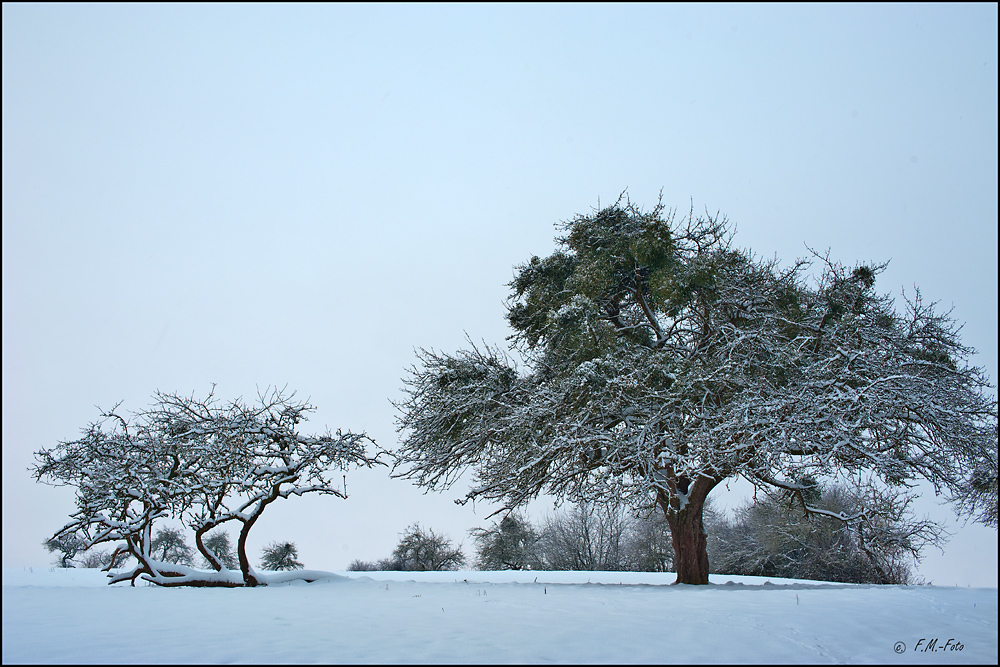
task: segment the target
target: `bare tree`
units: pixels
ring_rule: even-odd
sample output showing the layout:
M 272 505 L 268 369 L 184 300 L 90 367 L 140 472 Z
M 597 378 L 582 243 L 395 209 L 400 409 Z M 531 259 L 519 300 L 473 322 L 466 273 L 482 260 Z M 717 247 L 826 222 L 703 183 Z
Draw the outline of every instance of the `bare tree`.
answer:
M 662 512 L 657 512 L 655 507 L 642 511 L 632 519 L 626 549 L 627 549 L 626 560 L 629 564 L 628 570 L 648 572 L 674 572 L 674 555 L 669 526 Z M 711 527 L 709 501 L 705 509 L 706 517 L 705 522 L 707 527 Z
M 449 570 L 457 569 L 466 562 L 460 547 L 454 547 L 449 539 L 436 533 L 431 529 L 423 529 L 416 523 L 406 529 L 392 555 L 392 562 L 384 564 L 390 566 L 382 568 L 391 570 L 424 571 Z
M 127 552 L 122 549 L 103 549 L 99 550 L 91 549 L 79 557 L 79 561 L 80 567 L 86 568 L 103 569 L 109 570 L 113 568 L 120 568 L 124 566 L 129 557 Z
M 347 571 L 378 571 L 379 567 L 376 563 L 355 559 L 347 566 Z
M 631 569 L 627 554 L 630 528 L 630 521 L 624 508 L 611 505 L 591 506 L 584 503 L 571 508 L 568 512 L 561 512 L 547 518 L 540 529 L 539 552 L 543 569 L 564 570 L 622 571 Z
M 394 556 L 380 559 L 373 564 L 373 571 L 404 571 L 408 569 L 408 564 L 401 559 Z
M 365 453 L 366 435 L 349 433 L 303 436 L 297 433 L 297 426 L 314 407 L 278 390 L 261 393 L 258 405 L 246 405 L 239 400 L 220 406 L 211 392 L 204 400 L 157 392 L 155 406 L 128 419 L 116 413 L 118 406 L 102 414 L 102 420 L 90 425 L 79 439 L 36 452 L 35 478 L 48 484 L 76 486 L 78 510 L 54 538 L 77 533 L 83 536 L 86 549 L 101 543 L 124 541 L 124 548 L 138 563 L 132 571 L 109 574 L 110 584 L 141 577 L 162 586 L 256 586 L 267 582 L 255 574 L 245 551 L 248 534 L 266 508 L 277 499 L 312 493 L 346 498 L 346 489 L 331 476 L 331 470 L 382 464 Z M 154 522 L 168 518 L 182 519 L 195 533 L 195 547 L 219 574 L 214 575 L 157 559 L 152 551 Z M 204 544 L 207 533 L 230 521 L 241 526 L 236 547 L 241 578 L 235 579 L 224 571 L 224 562 Z
M 914 496 L 909 492 L 892 492 L 878 486 L 864 486 L 860 492 L 842 485 L 823 486 L 806 477 L 801 483 L 806 501 L 824 512 L 804 512 L 799 501 L 788 492 L 770 492 L 748 501 L 736 511 L 733 521 L 723 520 L 716 526 L 710 548 L 718 573 L 783 577 L 857 583 L 911 584 L 912 566 L 927 546 L 940 546 L 945 535 L 942 528 L 931 520 L 915 518 L 909 508 Z M 855 516 L 854 521 L 843 521 L 838 517 Z

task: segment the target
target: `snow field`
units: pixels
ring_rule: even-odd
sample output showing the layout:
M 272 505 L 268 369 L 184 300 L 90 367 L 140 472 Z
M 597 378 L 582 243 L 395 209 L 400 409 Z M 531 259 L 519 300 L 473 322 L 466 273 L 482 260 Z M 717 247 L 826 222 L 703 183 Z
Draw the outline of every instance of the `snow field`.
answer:
M 313 584 L 286 584 L 250 589 L 211 589 L 105 586 L 102 573 L 91 570 L 5 570 L 3 576 L 3 663 L 490 663 L 856 663 L 997 664 L 997 589 L 840 585 L 713 575 L 711 587 L 669 586 L 672 574 L 596 572 L 409 572 L 343 573 Z M 913 652 L 920 639 L 937 639 L 936 651 Z M 962 644 L 961 650 L 943 649 L 949 638 Z M 906 645 L 903 654 L 893 650 L 898 641 Z

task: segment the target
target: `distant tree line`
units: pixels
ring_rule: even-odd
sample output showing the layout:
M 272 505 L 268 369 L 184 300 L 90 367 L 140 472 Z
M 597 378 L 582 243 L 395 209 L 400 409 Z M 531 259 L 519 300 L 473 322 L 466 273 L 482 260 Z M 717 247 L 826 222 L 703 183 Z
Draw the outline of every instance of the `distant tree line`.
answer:
M 944 535 L 940 527 L 927 520 L 916 520 L 909 511 L 912 496 L 889 496 L 864 499 L 844 486 L 824 486 L 806 477 L 807 500 L 812 506 L 843 516 L 857 513 L 862 506 L 881 508 L 878 530 L 872 530 L 873 521 L 850 524 L 802 512 L 791 494 L 765 493 L 747 501 L 728 516 L 709 505 L 704 512 L 709 533 L 708 549 L 713 573 L 762 576 L 858 583 L 916 584 L 912 568 L 926 546 L 940 544 Z M 355 560 L 347 567 L 352 571 L 440 571 L 472 566 L 480 570 L 568 570 L 674 572 L 675 554 L 664 516 L 655 512 L 634 512 L 624 507 L 575 505 L 533 524 L 523 514 L 510 513 L 489 527 L 472 529 L 477 557 L 471 562 L 449 538 L 417 523 L 406 528 L 390 556 L 373 562 Z M 55 563 L 58 567 L 123 568 L 126 553 L 82 549 L 84 542 L 71 534 L 44 543 L 49 552 L 58 553 Z M 195 552 L 178 528 L 159 528 L 150 542 L 150 551 L 158 561 L 195 567 Z M 259 566 L 262 570 L 281 571 L 303 569 L 295 543 L 273 542 L 262 549 Z M 220 529 L 206 536 L 204 544 L 228 569 L 238 569 L 238 560 L 228 533 Z M 212 567 L 207 559 L 201 558 L 200 567 Z
M 538 526 L 532 525 L 523 515 L 511 513 L 489 528 L 472 530 L 477 546 L 477 567 L 484 570 L 507 569 L 625 571 L 670 571 L 674 562 L 674 555 L 664 520 L 652 515 L 634 515 L 623 507 L 586 505 L 580 504 L 548 517 Z
M 704 512 L 709 535 L 708 550 L 714 574 L 749 575 L 859 583 L 916 584 L 913 568 L 925 547 L 942 543 L 944 531 L 931 521 L 915 519 L 909 509 L 913 496 L 889 494 L 862 499 L 857 492 L 840 485 L 823 486 L 811 478 L 801 480 L 810 506 L 841 517 L 858 514 L 862 507 L 875 508 L 868 521 L 846 522 L 814 512 L 804 513 L 793 494 L 762 493 L 736 508 L 731 517 L 715 509 L 710 502 Z M 656 511 L 636 512 L 622 506 L 580 504 L 551 515 L 535 526 L 523 515 L 513 511 L 489 527 L 470 530 L 475 541 L 476 557 L 472 563 L 446 538 L 415 523 L 405 531 L 391 556 L 374 562 L 356 560 L 347 568 L 353 571 L 452 570 L 468 564 L 480 570 L 571 570 L 672 572 L 676 566 L 675 554 L 665 517 Z

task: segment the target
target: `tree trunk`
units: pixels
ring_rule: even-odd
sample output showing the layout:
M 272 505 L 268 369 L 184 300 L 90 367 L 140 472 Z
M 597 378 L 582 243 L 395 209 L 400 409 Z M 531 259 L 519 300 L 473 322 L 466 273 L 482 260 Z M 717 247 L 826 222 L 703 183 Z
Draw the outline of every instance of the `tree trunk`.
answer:
M 195 537 L 196 546 L 198 550 L 209 563 L 214 570 L 219 571 L 223 570 L 223 565 L 219 560 L 212 550 L 208 549 L 204 543 L 203 538 L 206 533 L 217 525 L 213 523 L 206 523 L 196 530 Z
M 709 583 L 709 564 L 707 552 L 707 537 L 703 523 L 703 508 L 709 492 L 721 481 L 704 477 L 697 478 L 693 484 L 683 477 L 679 477 L 676 482 L 676 487 L 679 493 L 688 497 L 682 506 L 681 500 L 675 495 L 671 497 L 663 491 L 658 492 L 658 502 L 665 513 L 670 528 L 674 553 L 675 568 L 677 577 L 675 583 L 703 585 Z
M 249 518 L 241 520 L 243 524 L 237 542 L 237 554 L 244 581 L 247 587 L 254 587 L 267 584 L 259 579 L 252 573 L 248 557 L 246 553 L 246 542 L 251 529 L 266 507 L 280 496 L 280 485 L 287 481 L 294 481 L 293 477 L 289 480 L 283 480 L 273 485 L 269 495 L 260 500 L 255 509 L 249 512 Z
M 245 586 L 250 587 L 255 587 L 261 584 L 251 571 L 251 566 L 246 551 L 246 542 L 249 532 L 259 515 L 259 513 L 255 513 L 249 520 L 244 521 L 237 542 L 237 551 L 238 559 Z

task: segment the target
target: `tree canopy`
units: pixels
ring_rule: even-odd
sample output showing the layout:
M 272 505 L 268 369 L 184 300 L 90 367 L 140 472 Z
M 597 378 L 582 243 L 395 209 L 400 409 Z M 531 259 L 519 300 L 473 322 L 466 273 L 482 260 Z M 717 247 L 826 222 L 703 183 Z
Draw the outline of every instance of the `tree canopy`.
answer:
M 523 359 L 524 370 L 501 349 L 474 346 L 451 354 L 423 350 L 406 379 L 397 424 L 402 437 L 393 473 L 432 488 L 449 488 L 468 468 L 474 471 L 473 485 L 463 500 L 486 499 L 513 509 L 544 492 L 579 502 L 627 501 L 634 506 L 659 505 L 670 524 L 679 583 L 707 583 L 709 571 L 701 512 L 709 492 L 723 480 L 739 475 L 762 487 L 788 490 L 806 511 L 846 520 L 867 521 L 864 511 L 852 517 L 810 505 L 799 480 L 840 478 L 898 488 L 922 477 L 955 501 L 959 510 L 993 526 L 997 519 L 997 404 L 983 370 L 968 364 L 974 350 L 961 342 L 957 322 L 916 293 L 900 305 L 874 288 L 886 264 L 844 266 L 818 253 L 785 267 L 735 246 L 728 220 L 718 215 L 679 217 L 659 204 L 649 213 L 623 201 L 563 223 L 556 253 L 517 266 L 507 310 L 512 346 Z

